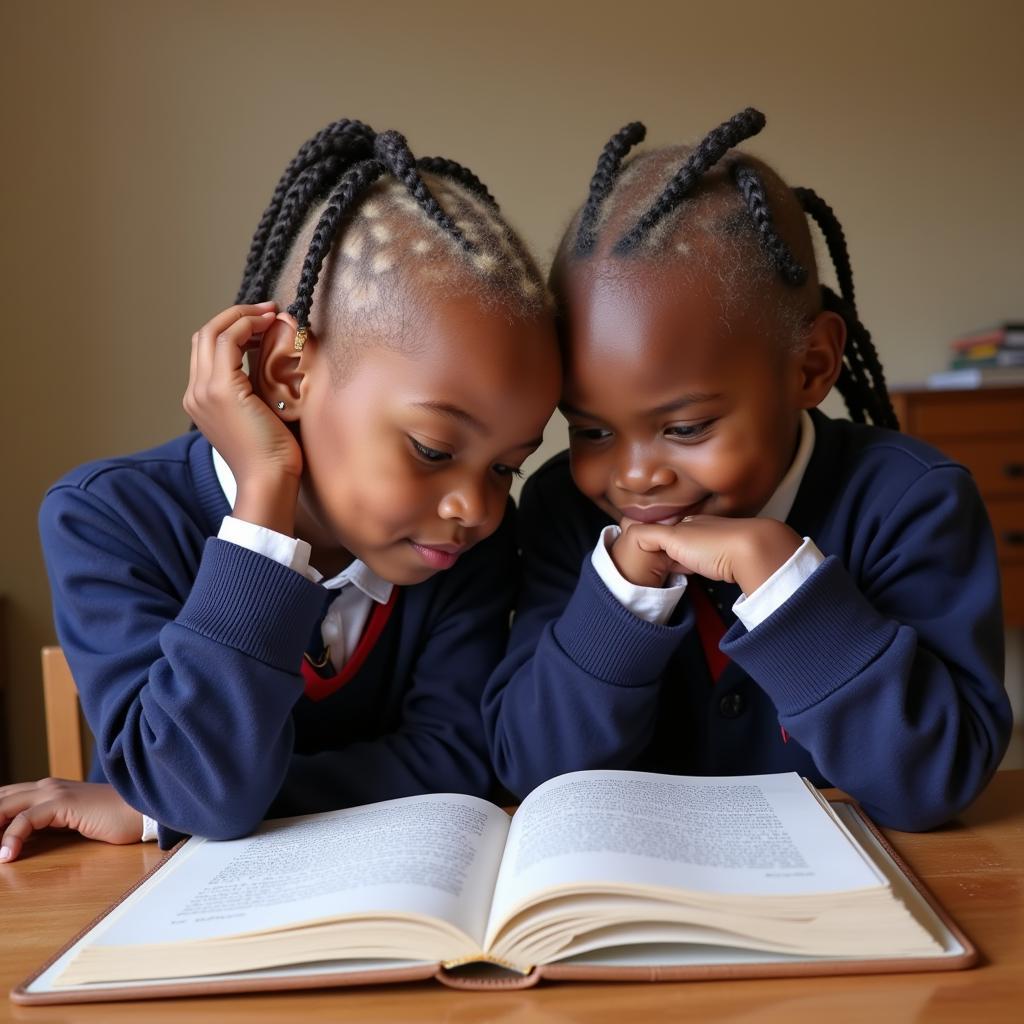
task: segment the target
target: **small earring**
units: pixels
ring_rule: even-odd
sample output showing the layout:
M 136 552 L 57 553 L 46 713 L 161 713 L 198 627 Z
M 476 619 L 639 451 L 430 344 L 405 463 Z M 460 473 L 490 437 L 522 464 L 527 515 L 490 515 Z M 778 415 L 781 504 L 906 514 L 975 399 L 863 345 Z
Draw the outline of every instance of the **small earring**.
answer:
M 275 404 L 277 409 L 282 411 L 286 408 L 286 404 L 282 399 Z
M 302 327 L 297 329 L 294 341 L 294 350 L 298 352 L 302 352 L 307 339 L 307 327 Z

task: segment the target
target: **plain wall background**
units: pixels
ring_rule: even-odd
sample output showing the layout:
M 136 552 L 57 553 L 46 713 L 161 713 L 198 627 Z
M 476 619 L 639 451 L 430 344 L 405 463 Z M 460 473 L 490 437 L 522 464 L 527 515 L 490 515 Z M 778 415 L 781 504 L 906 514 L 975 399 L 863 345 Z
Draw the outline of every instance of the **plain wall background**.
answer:
M 583 199 L 596 156 L 607 137 L 629 119 L 645 120 L 651 144 L 693 140 L 747 104 L 766 111 L 769 126 L 745 148 L 770 160 L 791 183 L 812 186 L 833 205 L 846 230 L 863 318 L 875 338 L 891 382 L 916 380 L 945 364 L 947 340 L 964 330 L 1024 315 L 1022 287 L 1024 94 L 1019 68 L 1024 9 L 1016 0 L 756 3 L 536 2 L 496 5 L 445 0 L 429 3 L 51 2 L 4 6 L 6 43 L 0 80 L 4 119 L 2 280 L 5 286 L 5 387 L 0 402 L 3 478 L 0 508 L 0 593 L 6 595 L 9 760 L 14 779 L 46 773 L 37 651 L 54 637 L 34 515 L 46 486 L 76 462 L 156 444 L 186 427 L 181 405 L 191 332 L 233 299 L 250 236 L 283 167 L 302 140 L 342 115 L 405 131 L 416 153 L 448 155 L 473 167 L 546 262 L 572 208 Z M 561 428 L 553 422 L 546 451 L 561 448 Z

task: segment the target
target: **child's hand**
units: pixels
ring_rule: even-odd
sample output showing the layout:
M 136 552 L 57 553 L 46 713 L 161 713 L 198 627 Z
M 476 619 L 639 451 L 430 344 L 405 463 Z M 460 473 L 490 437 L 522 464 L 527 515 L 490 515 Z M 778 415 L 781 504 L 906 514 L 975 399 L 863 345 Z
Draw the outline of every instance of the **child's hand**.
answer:
M 13 861 L 19 856 L 25 841 L 33 831 L 52 827 L 74 829 L 85 837 L 119 845 L 141 841 L 143 822 L 142 814 L 128 806 L 110 785 L 47 778 L 36 782 L 0 787 L 0 845 L 0 862 Z
M 667 578 L 674 568 L 673 560 L 659 547 L 652 547 L 649 543 L 645 549 L 638 544 L 639 532 L 635 532 L 645 525 L 624 517 L 619 522 L 621 533 L 613 544 L 609 552 L 613 562 L 621 575 L 627 580 L 638 586 L 657 588 L 663 587 Z M 670 527 L 659 526 L 660 530 Z
M 266 302 L 255 305 L 236 305 L 216 315 L 192 337 L 190 379 L 182 402 L 186 412 L 229 465 L 238 486 L 235 508 L 236 516 L 288 535 L 294 532 L 295 503 L 303 465 L 301 451 L 290 430 L 254 391 L 248 375 L 243 371 L 243 353 L 259 347 L 264 332 L 274 323 L 275 303 Z
M 785 524 L 769 519 L 699 515 L 685 518 L 676 525 L 644 524 L 623 520 L 623 532 L 613 546 L 611 553 L 616 565 L 626 578 L 639 585 L 661 587 L 670 572 L 689 574 L 695 573 L 710 579 L 737 583 L 745 594 L 751 594 L 791 557 L 801 544 L 801 538 Z

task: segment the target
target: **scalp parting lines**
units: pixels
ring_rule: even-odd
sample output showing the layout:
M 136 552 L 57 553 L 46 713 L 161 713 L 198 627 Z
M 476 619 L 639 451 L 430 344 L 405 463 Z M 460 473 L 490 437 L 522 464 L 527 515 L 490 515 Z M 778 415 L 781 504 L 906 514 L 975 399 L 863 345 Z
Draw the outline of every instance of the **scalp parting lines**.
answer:
M 371 159 L 357 164 L 346 172 L 330 196 L 315 229 L 303 264 L 295 301 L 287 309 L 297 322 L 296 349 L 300 348 L 300 338 L 304 343 L 315 285 L 342 218 L 352 206 L 355 199 L 370 185 L 386 173 L 385 167 L 377 160 Z
M 474 255 L 478 249 L 447 214 L 427 188 L 418 172 L 415 158 L 411 152 L 404 136 L 396 131 L 386 131 L 377 136 L 374 143 L 374 151 L 377 158 L 405 187 L 428 216 L 450 236 L 456 240 L 466 252 Z
M 759 111 L 748 107 L 711 131 L 690 154 L 680 169 L 668 183 L 652 205 L 637 222 L 615 245 L 616 254 L 626 254 L 636 249 L 654 227 L 682 201 L 706 171 L 717 163 L 728 150 L 761 131 L 766 123 L 765 116 Z
M 390 173 L 402 184 L 425 213 L 468 253 L 475 254 L 478 250 L 445 212 L 424 183 L 417 170 L 417 163 L 404 137 L 398 131 L 388 131 L 376 135 L 373 141 L 373 158 L 364 161 L 349 169 L 331 194 L 315 230 L 303 265 L 295 301 L 287 308 L 297 321 L 297 346 L 305 339 L 304 331 L 308 328 L 314 288 L 343 216 L 350 210 L 361 193 L 382 176 Z M 473 174 L 453 161 L 445 161 L 446 168 L 456 170 L 459 180 L 467 179 L 476 183 L 472 191 L 489 197 L 489 193 Z M 281 235 L 287 234 L 287 230 L 282 228 Z

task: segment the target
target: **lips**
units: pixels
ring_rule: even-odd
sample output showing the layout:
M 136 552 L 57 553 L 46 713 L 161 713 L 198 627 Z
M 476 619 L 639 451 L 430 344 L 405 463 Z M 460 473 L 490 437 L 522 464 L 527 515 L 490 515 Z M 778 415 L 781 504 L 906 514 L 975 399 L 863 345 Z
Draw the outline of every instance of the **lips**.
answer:
M 467 545 L 450 543 L 434 544 L 423 544 L 409 540 L 411 546 L 425 564 L 431 568 L 439 570 L 447 569 L 453 566 L 463 551 L 467 550 Z
M 686 515 L 694 514 L 702 503 L 698 502 L 687 506 L 670 506 L 666 505 L 648 506 L 636 506 L 620 507 L 619 511 L 623 517 L 641 523 L 669 523 L 673 524 Z

